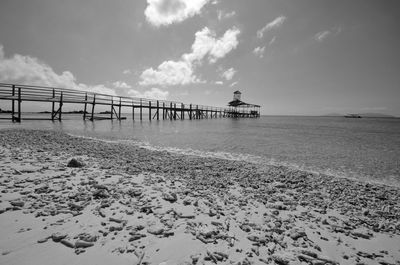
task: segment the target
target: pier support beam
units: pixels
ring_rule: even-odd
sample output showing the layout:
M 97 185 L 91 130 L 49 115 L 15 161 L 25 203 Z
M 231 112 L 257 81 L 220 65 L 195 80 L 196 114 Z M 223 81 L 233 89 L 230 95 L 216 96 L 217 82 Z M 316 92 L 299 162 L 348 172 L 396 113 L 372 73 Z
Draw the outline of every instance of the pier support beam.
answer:
M 59 114 L 58 120 L 61 121 L 62 119 L 62 114 L 63 98 L 63 92 L 61 92 L 60 99 L 59 112 L 58 110 Z
M 11 112 L 12 117 L 10 118 L 12 118 L 12 122 L 14 122 L 15 118 L 15 99 L 14 101 L 15 93 L 15 85 L 12 85 L 12 114 Z
M 54 121 L 55 104 L 55 90 L 53 87 L 52 94 L 52 107 L 51 116 L 51 120 Z
M 21 94 L 21 89 L 22 88 L 18 87 L 18 111 L 17 122 L 21 122 L 21 101 L 22 103 Z
M 85 100 L 84 107 L 83 120 L 86 120 L 87 104 L 87 99 L 88 101 L 87 93 L 85 93 Z
M 121 98 L 120 96 L 119 103 L 118 118 L 120 121 L 122 117 L 121 118 L 121 113 L 122 105 Z
M 159 120 L 159 102 L 157 99 L 157 120 Z
M 132 120 L 135 120 L 135 108 L 133 100 L 132 103 Z
M 176 114 L 177 110 L 176 107 L 176 103 L 174 103 L 174 117 L 173 115 L 174 119 L 175 120 L 176 120 L 177 112 Z
M 170 120 L 172 121 L 173 118 L 172 113 L 172 101 L 170 104 L 170 113 L 169 111 Z
M 151 101 L 149 101 L 149 120 L 151 121 L 152 120 L 151 111 Z
M 142 122 L 142 106 L 143 108 L 142 103 L 142 99 L 140 99 L 140 119 Z
M 96 94 L 94 94 L 93 99 L 92 105 L 91 118 L 91 119 L 89 120 L 94 121 L 94 112 L 96 100 Z
M 110 115 L 111 120 L 113 120 L 114 109 L 113 98 L 112 96 L 111 100 L 111 104 Z
M 163 120 L 165 120 L 165 102 L 163 102 L 162 111 L 163 111 L 162 114 Z

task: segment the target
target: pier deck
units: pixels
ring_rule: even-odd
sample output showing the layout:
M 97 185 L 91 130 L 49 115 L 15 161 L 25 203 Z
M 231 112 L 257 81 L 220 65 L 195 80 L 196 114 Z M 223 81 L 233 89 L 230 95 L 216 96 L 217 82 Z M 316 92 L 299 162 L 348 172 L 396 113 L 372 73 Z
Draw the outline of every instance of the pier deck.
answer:
M 116 119 L 120 120 L 127 119 L 123 116 L 122 109 L 132 111 L 132 118 L 135 119 L 135 113 L 138 114 L 140 120 L 143 120 L 147 114 L 149 120 L 160 120 L 197 119 L 212 118 L 235 117 L 260 117 L 259 109 L 228 108 L 189 104 L 185 104 L 181 102 L 129 97 L 110 95 L 86 91 L 70 89 L 23 85 L 10 84 L 0 83 L 0 100 L 11 101 L 11 106 L 10 117 L 4 119 L 9 119 L 15 122 L 20 122 L 24 119 L 22 109 L 22 102 L 46 102 L 51 103 L 51 110 L 48 120 L 62 120 L 63 108 L 64 104 L 77 104 L 83 106 L 83 111 L 82 115 L 84 120 L 109 119 Z M 106 106 L 109 110 L 106 112 L 107 116 L 100 116 L 95 111 L 95 106 Z

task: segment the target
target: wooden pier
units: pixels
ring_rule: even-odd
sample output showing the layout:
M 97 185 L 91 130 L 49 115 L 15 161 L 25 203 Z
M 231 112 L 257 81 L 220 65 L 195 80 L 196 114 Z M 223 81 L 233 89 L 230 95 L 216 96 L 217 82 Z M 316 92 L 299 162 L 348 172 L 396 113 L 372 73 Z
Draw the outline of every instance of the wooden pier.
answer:
M 54 121 L 56 120 L 61 121 L 63 116 L 63 106 L 66 104 L 77 104 L 83 107 L 82 115 L 83 120 L 111 119 L 124 120 L 122 109 L 127 110 L 132 113 L 132 119 L 135 119 L 135 114 L 138 114 L 140 120 L 146 119 L 145 115 L 148 115 L 147 120 L 179 120 L 188 119 L 192 120 L 199 119 L 231 117 L 250 117 L 255 118 L 260 116 L 260 106 L 255 105 L 251 108 L 231 107 L 227 108 L 190 104 L 185 104 L 180 102 L 150 99 L 118 96 L 70 89 L 23 85 L 10 84 L 0 83 L 0 100 L 5 100 L 11 102 L 11 106 L 10 117 L 0 118 L 3 119 L 8 119 L 14 122 L 20 122 L 24 120 L 22 106 L 22 102 L 44 102 L 51 103 L 51 111 L 46 119 Z M 109 110 L 101 113 L 108 115 L 102 116 L 95 112 L 96 106 L 106 106 Z

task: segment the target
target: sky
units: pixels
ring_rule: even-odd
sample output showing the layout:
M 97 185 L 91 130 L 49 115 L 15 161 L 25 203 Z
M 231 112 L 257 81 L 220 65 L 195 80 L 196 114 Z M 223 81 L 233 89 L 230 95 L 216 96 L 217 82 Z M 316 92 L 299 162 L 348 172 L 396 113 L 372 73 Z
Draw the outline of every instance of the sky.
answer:
M 182 0 L 0 0 L 0 82 L 70 88 L 126 96 L 162 99 L 214 106 L 225 106 L 232 98 L 234 90 L 242 91 L 242 101 L 261 105 L 263 115 L 321 115 L 331 113 L 381 113 L 400 116 L 400 0 L 390 0 Z

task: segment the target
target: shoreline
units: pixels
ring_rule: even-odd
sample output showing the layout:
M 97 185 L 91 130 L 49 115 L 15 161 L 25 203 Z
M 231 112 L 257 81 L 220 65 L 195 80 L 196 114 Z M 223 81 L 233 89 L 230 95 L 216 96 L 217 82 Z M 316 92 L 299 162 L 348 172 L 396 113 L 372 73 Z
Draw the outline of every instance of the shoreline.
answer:
M 76 264 L 106 263 L 136 264 L 215 264 L 330 264 L 400 264 L 400 233 L 400 188 L 310 173 L 281 166 L 262 166 L 245 162 L 175 154 L 115 143 L 99 142 L 58 132 L 20 129 L 0 130 L 1 177 L 0 182 L 0 220 L 2 225 L 0 229 L 0 261 L 4 260 L 8 264 L 47 264 L 43 256 L 33 254 L 34 250 L 52 257 L 58 254 L 63 260 L 55 264 L 63 264 L 70 259 Z M 76 168 L 66 166 L 72 157 L 81 159 L 85 166 Z M 77 247 L 77 240 L 94 244 L 87 248 Z M 53 233 L 66 234 L 60 241 Z M 46 203 L 52 207 L 46 210 Z
M 371 179 L 371 177 L 359 178 L 352 176 L 347 176 L 343 173 L 339 173 L 335 174 L 328 172 L 319 171 L 299 166 L 295 164 L 276 162 L 272 159 L 268 161 L 259 156 L 250 154 L 243 154 L 224 152 L 212 152 L 196 150 L 190 148 L 186 149 L 158 146 L 153 146 L 149 144 L 145 144 L 131 140 L 109 140 L 88 136 L 76 135 L 72 133 L 65 133 L 69 136 L 76 138 L 81 138 L 93 141 L 96 141 L 114 144 L 131 145 L 137 148 L 142 148 L 153 152 L 167 152 L 175 155 L 214 159 L 240 162 L 245 163 L 255 164 L 260 167 L 264 166 L 271 167 L 282 167 L 294 171 L 299 171 L 313 175 L 323 175 L 330 178 L 343 179 L 347 179 L 352 181 L 377 185 L 382 185 L 392 187 L 400 188 L 400 184 L 396 181 L 380 181 L 375 179 Z

